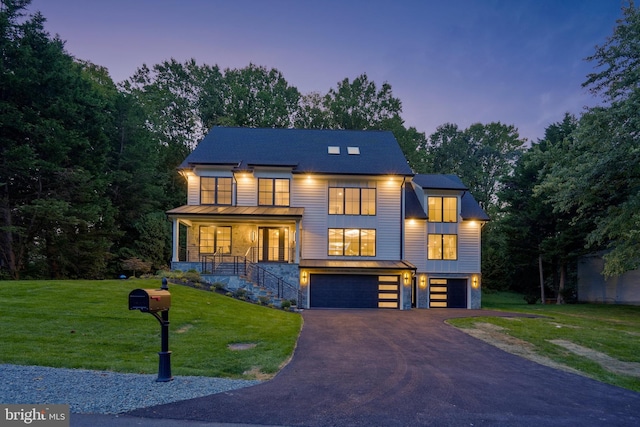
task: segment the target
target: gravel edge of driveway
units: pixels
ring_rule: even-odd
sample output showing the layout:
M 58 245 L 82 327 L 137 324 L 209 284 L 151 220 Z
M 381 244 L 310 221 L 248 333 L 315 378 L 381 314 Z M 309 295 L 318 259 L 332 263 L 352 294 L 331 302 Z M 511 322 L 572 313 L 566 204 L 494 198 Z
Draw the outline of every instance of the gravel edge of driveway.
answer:
M 117 414 L 141 408 L 195 398 L 260 384 L 260 381 L 190 376 L 175 376 L 173 381 L 165 382 L 156 382 L 157 375 L 145 374 L 126 374 L 103 371 L 0 364 L 0 402 L 4 404 L 70 404 L 70 413 Z

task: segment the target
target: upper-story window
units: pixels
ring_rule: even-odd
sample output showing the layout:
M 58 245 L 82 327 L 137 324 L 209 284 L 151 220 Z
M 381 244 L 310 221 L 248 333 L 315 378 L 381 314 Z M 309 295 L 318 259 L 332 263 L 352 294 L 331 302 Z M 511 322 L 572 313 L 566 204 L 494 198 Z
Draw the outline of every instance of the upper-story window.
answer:
M 376 215 L 376 190 L 372 188 L 329 187 L 329 214 L 334 215 Z
M 224 177 L 200 177 L 200 204 L 226 205 L 232 205 L 232 178 Z
M 434 197 L 430 196 L 428 199 L 428 222 L 457 222 L 457 197 Z
M 258 183 L 258 204 L 262 206 L 289 206 L 290 202 L 290 184 L 289 179 L 269 178 L 259 178 Z
M 457 260 L 457 235 L 453 234 L 429 234 L 428 239 L 428 260 Z

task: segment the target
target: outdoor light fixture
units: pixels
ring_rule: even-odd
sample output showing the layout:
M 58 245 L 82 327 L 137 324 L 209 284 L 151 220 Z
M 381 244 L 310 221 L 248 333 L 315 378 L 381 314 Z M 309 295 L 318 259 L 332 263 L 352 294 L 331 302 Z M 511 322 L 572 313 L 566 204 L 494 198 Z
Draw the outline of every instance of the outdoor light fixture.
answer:
M 423 274 L 420 279 L 420 287 L 422 288 L 426 288 L 426 278 Z
M 306 284 L 307 282 L 307 280 L 308 276 L 306 271 L 303 271 L 301 276 L 301 280 L 302 284 Z
M 251 231 L 251 242 L 255 242 L 256 240 L 256 231 L 254 230 L 255 231 Z
M 477 276 L 473 276 L 472 281 L 472 287 L 475 289 L 477 289 L 479 285 L 478 282 L 478 278 Z
M 404 275 L 404 283 L 405 285 L 409 285 L 409 274 L 405 272 Z

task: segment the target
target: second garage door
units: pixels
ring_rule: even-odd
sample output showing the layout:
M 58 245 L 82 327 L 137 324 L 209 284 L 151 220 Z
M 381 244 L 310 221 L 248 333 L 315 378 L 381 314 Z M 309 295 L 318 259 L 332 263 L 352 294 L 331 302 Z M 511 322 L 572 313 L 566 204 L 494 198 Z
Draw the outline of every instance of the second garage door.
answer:
M 311 274 L 310 279 L 310 307 L 315 308 L 399 308 L 399 276 L 353 275 Z
M 429 305 L 430 308 L 467 308 L 467 279 L 430 279 L 429 282 L 430 286 L 429 295 L 430 300 Z

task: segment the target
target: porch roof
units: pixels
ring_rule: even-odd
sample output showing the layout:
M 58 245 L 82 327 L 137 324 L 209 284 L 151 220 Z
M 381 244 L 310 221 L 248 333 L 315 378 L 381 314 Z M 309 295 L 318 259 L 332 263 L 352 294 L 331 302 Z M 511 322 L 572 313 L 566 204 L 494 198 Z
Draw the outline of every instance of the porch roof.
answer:
M 165 212 L 170 216 L 239 216 L 282 217 L 289 217 L 302 218 L 305 209 L 301 207 L 283 207 L 261 206 L 225 206 L 203 205 L 184 205 Z
M 333 260 L 310 259 L 302 259 L 299 264 L 300 268 L 337 269 L 344 269 L 348 268 L 359 269 L 376 269 L 399 270 L 407 270 L 405 269 L 417 270 L 416 266 L 409 262 L 404 260 Z

